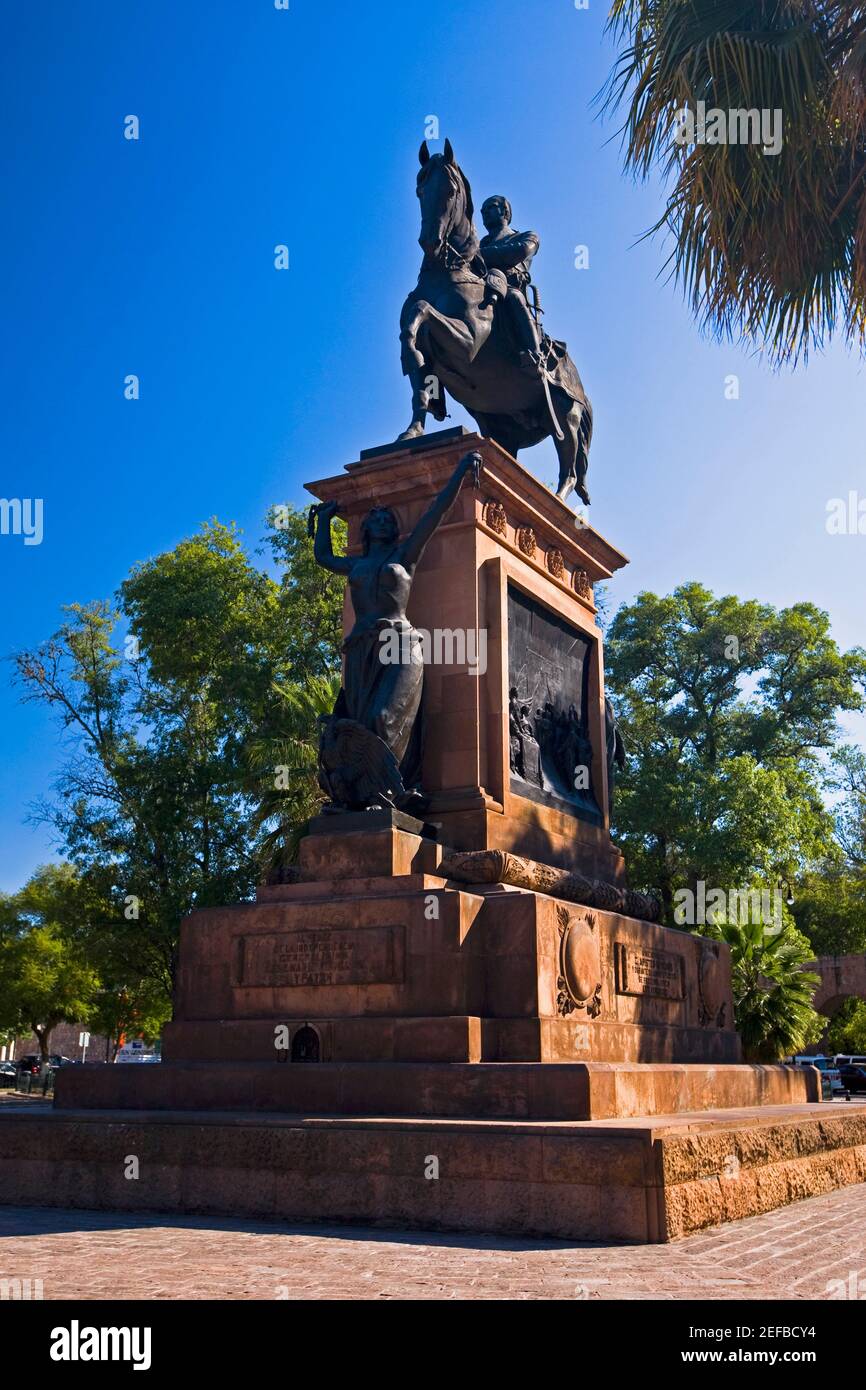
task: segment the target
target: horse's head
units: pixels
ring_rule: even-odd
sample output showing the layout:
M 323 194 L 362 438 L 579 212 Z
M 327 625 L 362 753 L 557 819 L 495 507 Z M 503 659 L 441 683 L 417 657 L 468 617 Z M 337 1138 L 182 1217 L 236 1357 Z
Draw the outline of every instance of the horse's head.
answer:
M 472 199 L 468 181 L 456 162 L 450 141 L 445 139 L 443 153 L 431 155 L 424 140 L 419 151 L 420 168 L 418 173 L 416 188 L 421 208 L 421 228 L 419 243 L 427 256 L 439 260 L 444 254 L 446 242 L 450 239 L 454 245 L 461 247 L 474 235 Z

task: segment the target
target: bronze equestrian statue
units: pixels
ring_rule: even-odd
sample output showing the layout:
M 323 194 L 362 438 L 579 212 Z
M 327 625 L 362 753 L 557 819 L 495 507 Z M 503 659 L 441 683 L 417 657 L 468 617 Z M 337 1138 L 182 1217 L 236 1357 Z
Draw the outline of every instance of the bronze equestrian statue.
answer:
M 538 298 L 533 315 L 526 297 L 531 280 L 529 265 L 539 246 L 536 233 L 515 233 L 510 226 L 511 207 L 503 197 L 488 199 L 481 210 L 488 233 L 480 243 L 473 223 L 474 211 L 470 186 L 446 139 L 443 153 L 430 154 L 425 141 L 421 146 L 417 190 L 421 208 L 420 244 L 424 252 L 418 283 L 405 302 L 401 315 L 401 362 L 412 386 L 412 421 L 400 440 L 423 435 L 427 413 L 442 421 L 446 416 L 446 390 L 469 411 L 482 434 L 495 440 L 513 455 L 552 435 L 559 459 L 558 497 L 565 501 L 573 488 L 586 505 L 590 500 L 585 481 L 592 430 L 592 407 L 564 344 L 541 333 L 537 326 Z

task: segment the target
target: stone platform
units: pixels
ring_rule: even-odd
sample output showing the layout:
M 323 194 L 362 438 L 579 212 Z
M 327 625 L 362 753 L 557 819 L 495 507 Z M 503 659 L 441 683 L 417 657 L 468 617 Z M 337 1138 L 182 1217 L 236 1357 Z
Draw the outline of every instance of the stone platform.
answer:
M 183 924 L 174 1022 L 165 1028 L 163 1062 L 157 1066 L 84 1065 L 59 1071 L 53 1114 L 0 1114 L 0 1176 L 6 1201 L 260 1216 L 590 1239 L 658 1241 L 862 1179 L 866 1110 L 826 1117 L 813 1069 L 743 1065 L 732 1019 L 728 947 L 653 923 L 500 882 L 468 884 L 447 879 L 443 845 L 403 824 L 311 834 L 302 846 L 300 881 L 264 887 L 256 903 L 198 911 Z M 123 1177 L 124 1159 L 139 1158 L 140 1179 Z
M 702 1229 L 866 1180 L 866 1107 L 778 1106 L 575 1123 L 256 1115 L 250 1113 L 122 1111 L 0 1112 L 0 1187 L 6 1203 L 108 1210 L 229 1214 L 281 1219 L 647 1243 L 671 1241 Z M 127 1178 L 128 1155 L 139 1158 L 139 1177 Z
M 581 1120 L 660 1115 L 762 1105 L 773 1106 L 820 1101 L 819 1079 L 815 1069 L 778 1066 L 627 1063 L 334 1063 L 302 1064 L 221 1060 L 120 1067 L 91 1064 L 64 1069 L 57 1077 L 55 1107 L 59 1110 L 97 1109 L 250 1111 L 276 1113 L 533 1120 Z
M 166 1031 L 160 1066 L 83 1065 L 59 1070 L 52 1114 L 7 1110 L 0 1114 L 0 1188 L 7 1203 L 189 1212 L 654 1243 L 866 1179 L 866 1108 L 835 1109 L 821 1104 L 814 1069 L 743 1065 L 732 1019 L 728 947 L 677 930 L 504 883 L 467 884 L 446 878 L 442 845 L 409 829 L 392 825 L 309 837 L 301 855 L 301 881 L 262 888 L 257 903 L 198 911 L 182 924 L 175 1020 Z M 124 1176 L 129 1155 L 139 1159 L 139 1178 Z

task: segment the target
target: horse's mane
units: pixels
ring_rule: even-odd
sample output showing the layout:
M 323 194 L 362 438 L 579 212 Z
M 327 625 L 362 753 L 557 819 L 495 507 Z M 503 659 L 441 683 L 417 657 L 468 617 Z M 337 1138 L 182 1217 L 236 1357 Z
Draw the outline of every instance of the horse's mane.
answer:
M 462 182 L 465 196 L 466 206 L 466 214 L 474 229 L 474 207 L 470 183 L 465 173 L 459 165 L 455 165 L 455 170 Z
M 448 167 L 462 186 L 465 202 L 465 213 L 469 226 L 469 232 L 464 244 L 465 247 L 472 247 L 477 251 L 479 244 L 474 221 L 474 206 L 470 184 L 467 176 L 460 166 L 455 163 Z

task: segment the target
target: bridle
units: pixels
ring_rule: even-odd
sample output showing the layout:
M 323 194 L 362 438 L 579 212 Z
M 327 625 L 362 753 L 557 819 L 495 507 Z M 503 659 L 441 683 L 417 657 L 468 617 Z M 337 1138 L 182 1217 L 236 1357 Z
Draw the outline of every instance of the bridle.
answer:
M 467 208 L 466 204 L 467 192 L 465 184 L 454 167 L 450 165 L 444 165 L 445 170 L 454 194 L 448 228 L 443 239 L 441 252 L 436 258 L 448 271 L 467 270 L 475 277 L 475 272 L 470 269 L 478 254 L 478 245 L 471 219 L 467 217 Z M 468 218 L 470 230 L 466 245 L 474 246 L 470 253 L 459 248 L 452 240 L 454 225 L 457 219 L 461 193 L 463 197 L 461 215 Z

